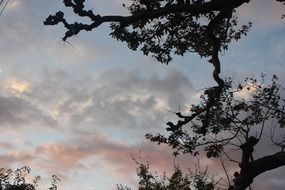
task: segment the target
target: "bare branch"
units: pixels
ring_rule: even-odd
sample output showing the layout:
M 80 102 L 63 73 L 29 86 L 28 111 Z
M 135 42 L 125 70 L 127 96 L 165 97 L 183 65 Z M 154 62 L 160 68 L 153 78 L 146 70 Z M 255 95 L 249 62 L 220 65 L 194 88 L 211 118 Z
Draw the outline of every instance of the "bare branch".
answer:
M 232 186 L 231 185 L 230 179 L 228 173 L 224 164 L 224 162 L 221 157 L 219 157 L 220 159 L 221 164 L 226 176 L 228 182 L 228 186 Z
M 6 2 L 0 12 L 0 17 L 2 14 L 9 2 L 9 0 L 6 0 Z M 0 5 L 2 5 L 3 1 L 4 0 L 1 0 Z

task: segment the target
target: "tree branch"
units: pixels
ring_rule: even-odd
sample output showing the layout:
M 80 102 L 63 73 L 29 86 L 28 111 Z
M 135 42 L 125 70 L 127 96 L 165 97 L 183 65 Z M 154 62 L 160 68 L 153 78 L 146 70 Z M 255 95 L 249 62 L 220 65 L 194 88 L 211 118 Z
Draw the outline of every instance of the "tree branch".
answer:
M 150 20 L 174 13 L 189 13 L 193 16 L 208 13 L 212 11 L 221 11 L 225 9 L 233 9 L 240 6 L 244 3 L 247 3 L 251 0 L 214 0 L 207 2 L 199 4 L 174 4 L 167 6 L 162 7 L 152 10 L 142 10 L 134 14 L 129 16 L 111 15 L 103 16 L 94 14 L 92 10 L 84 11 L 84 1 L 80 1 L 74 0 L 74 2 L 71 0 L 63 0 L 63 1 L 67 7 L 72 7 L 75 13 L 82 17 L 89 17 L 93 22 L 90 24 L 75 23 L 71 24 L 67 22 L 64 18 L 64 13 L 60 11 L 55 14 L 56 15 L 51 15 L 44 21 L 44 25 L 55 25 L 61 23 L 63 23 L 66 29 L 68 30 L 63 38 L 64 42 L 68 38 L 79 33 L 79 32 L 83 30 L 90 31 L 95 28 L 99 27 L 102 23 L 115 22 L 120 23 L 125 26 L 141 21 L 146 21 Z
M 260 158 L 252 162 L 246 167 L 246 171 L 241 173 L 233 180 L 234 182 L 233 190 L 244 190 L 252 183 L 254 178 L 259 175 L 267 171 L 272 170 L 285 165 L 285 152 L 279 152 L 274 154 Z

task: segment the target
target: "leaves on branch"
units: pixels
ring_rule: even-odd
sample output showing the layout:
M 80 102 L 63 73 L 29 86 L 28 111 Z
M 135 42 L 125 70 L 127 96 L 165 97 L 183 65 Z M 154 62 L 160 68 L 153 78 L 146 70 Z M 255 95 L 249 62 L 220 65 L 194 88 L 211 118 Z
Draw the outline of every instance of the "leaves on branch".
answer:
M 201 170 L 200 165 L 195 165 L 195 171 L 189 170 L 185 175 L 179 167 L 175 167 L 173 173 L 169 177 L 165 174 L 161 176 L 154 175 L 150 170 L 150 166 L 147 162 L 146 164 L 142 163 L 138 163 L 137 172 L 139 179 L 139 185 L 138 190 L 213 190 L 216 185 L 216 181 L 210 176 L 207 169 Z M 121 185 L 117 185 L 117 190 L 132 190 L 129 187 Z
M 2 190 L 3 188 L 6 190 L 35 190 L 38 186 L 38 184 L 41 178 L 40 176 L 37 176 L 32 179 L 32 182 L 27 182 L 28 176 L 31 172 L 31 168 L 27 166 L 24 166 L 24 167 L 17 169 L 14 171 L 10 169 L 2 168 L 0 170 L 0 189 Z M 57 185 L 60 180 L 57 176 L 53 175 L 51 185 L 53 186 L 48 189 L 50 190 L 55 190 L 57 189 Z
M 201 96 L 201 102 L 197 105 L 192 105 L 189 116 L 180 113 L 176 115 L 180 118 L 176 125 L 171 122 L 168 123 L 167 131 L 169 132 L 169 136 L 165 136 L 160 134 L 155 135 L 147 134 L 146 137 L 150 141 L 169 145 L 174 151 L 174 155 L 189 153 L 194 155 L 200 150 L 199 147 L 204 147 L 208 157 L 218 157 L 224 146 L 237 142 L 237 140 L 247 136 L 252 127 L 259 126 L 261 134 L 266 122 L 274 122 L 280 126 L 278 127 L 284 127 L 285 110 L 284 106 L 285 102 L 281 97 L 279 92 L 280 88 L 277 77 L 273 76 L 271 84 L 267 85 L 252 78 L 246 80 L 244 84 L 239 83 L 236 88 L 233 86 L 233 82 L 229 79 L 225 82 L 225 86 L 220 96 L 208 110 L 204 108 L 207 107 L 209 99 L 209 92 L 205 91 L 205 94 Z M 245 137 L 243 141 L 244 143 L 247 139 Z M 195 114 L 199 111 L 199 115 Z M 187 119 L 191 117 L 191 121 Z
M 234 9 L 247 1 L 245 0 L 240 0 L 236 2 L 232 0 L 227 2 L 219 1 L 215 2 L 209 1 L 186 1 L 154 0 L 150 1 L 146 0 L 132 0 L 130 6 L 124 6 L 130 11 L 130 16 L 114 16 L 110 15 L 104 16 L 97 15 L 91 10 L 85 10 L 84 1 L 74 0 L 63 0 L 65 6 L 73 9 L 74 13 L 81 17 L 86 17 L 90 18 L 91 22 L 86 24 L 74 22 L 73 24 L 66 21 L 64 14 L 60 11 L 54 15 L 50 15 L 43 24 L 48 25 L 55 25 L 62 22 L 67 30 L 63 39 L 64 40 L 74 35 L 77 35 L 80 31 L 85 30 L 89 31 L 99 26 L 105 22 L 113 22 L 110 24 L 112 31 L 110 35 L 116 39 L 127 43 L 129 48 L 133 50 L 139 49 L 146 55 L 151 55 L 160 62 L 168 64 L 172 59 L 172 55 L 183 55 L 187 52 L 196 52 L 202 57 L 210 57 L 212 54 L 212 42 L 209 41 L 207 31 L 208 24 L 221 12 L 226 10 L 230 13 L 219 20 L 211 30 L 219 42 L 219 46 L 218 51 L 222 51 L 227 50 L 229 44 L 233 39 L 237 40 L 248 32 L 251 24 L 241 26 L 241 28 L 237 28 L 237 18 Z

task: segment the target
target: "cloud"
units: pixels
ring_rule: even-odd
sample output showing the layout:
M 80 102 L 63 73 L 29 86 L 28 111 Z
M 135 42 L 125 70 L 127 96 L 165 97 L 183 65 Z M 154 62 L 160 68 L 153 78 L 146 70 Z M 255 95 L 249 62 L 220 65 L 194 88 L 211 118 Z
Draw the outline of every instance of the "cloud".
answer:
M 2 53 L 4 58 L 1 67 L 3 71 L 1 75 L 1 95 L 0 108 L 5 111 L 1 118 L 9 125 L 22 126 L 24 131 L 28 125 L 37 126 L 34 130 L 47 131 L 46 137 L 34 135 L 29 140 L 30 151 L 26 152 L 30 159 L 21 160 L 17 162 L 28 163 L 35 170 L 44 170 L 51 174 L 56 173 L 65 180 L 70 182 L 76 178 L 74 173 L 85 171 L 91 172 L 87 175 L 97 175 L 98 171 L 94 172 L 94 168 L 105 173 L 120 182 L 124 183 L 134 182 L 135 163 L 131 161 L 130 154 L 146 147 L 146 151 L 150 150 L 148 158 L 158 164 L 162 172 L 165 162 L 162 155 L 159 161 L 150 156 L 152 151 L 157 152 L 164 152 L 153 149 L 145 143 L 140 144 L 146 131 L 155 131 L 167 122 L 169 118 L 176 115 L 163 109 L 179 110 L 179 105 L 190 101 L 187 94 L 192 91 L 191 81 L 181 72 L 175 69 L 167 71 L 152 71 L 153 67 L 145 69 L 133 67 L 127 69 L 123 66 L 119 69 L 103 69 L 95 70 L 88 62 L 97 65 L 97 57 L 110 57 L 118 51 L 109 52 L 110 48 L 106 49 L 107 45 L 96 48 L 97 40 L 94 48 L 93 40 L 85 41 L 86 36 L 81 36 L 82 42 L 75 42 L 76 49 L 69 47 L 62 48 L 59 40 L 61 32 L 56 27 L 43 29 L 37 27 L 41 18 L 34 18 L 25 25 L 20 23 L 30 19 L 26 17 L 19 19 L 21 10 L 37 10 L 22 4 L 18 5 L 19 13 L 15 12 L 14 16 L 9 18 L 9 23 L 0 29 L 6 36 L 2 40 L 3 44 L 8 44 Z M 61 129 L 62 136 L 66 136 L 66 133 L 74 135 L 74 139 L 67 137 L 60 141 L 47 140 L 55 138 L 42 126 L 52 126 L 51 122 L 56 122 L 56 126 Z M 44 1 L 34 4 L 40 7 L 45 7 Z M 79 135 L 83 131 L 88 131 L 89 135 Z M 94 134 L 101 130 L 104 135 Z M 26 115 L 16 118 L 21 112 Z M 25 137 L 21 135 L 21 141 L 25 141 Z M 16 31 L 16 27 L 19 22 L 19 31 Z M 33 56 L 32 61 L 28 56 Z M 15 146 L 10 148 L 15 151 Z M 134 164 L 130 168 L 130 162 Z M 14 31 L 8 35 L 10 30 Z
M 45 126 L 55 127 L 56 123 L 56 122 L 46 115 L 39 109 L 34 105 L 29 102 L 24 100 L 24 99 L 17 97 L 6 97 L 0 96 L 0 121 L 3 126 L 16 127 L 22 126 L 24 125 L 28 125 L 32 123 L 39 123 Z
M 16 151 L 10 151 L 4 154 L 0 154 L 1 163 L 1 167 L 9 166 L 16 163 L 30 163 L 31 159 L 32 161 L 33 156 L 29 153 L 22 151 L 17 150 L 19 151 L 14 150 Z
M 117 69 L 98 72 L 95 77 L 89 76 L 74 76 L 70 73 L 65 71 L 59 71 L 44 70 L 41 75 L 41 80 L 35 81 L 29 81 L 29 86 L 27 90 L 22 92 L 16 96 L 12 92 L 11 97 L 24 102 L 34 102 L 35 107 L 45 107 L 47 113 L 54 113 L 53 119 L 62 125 L 65 132 L 72 136 L 60 141 L 52 141 L 44 142 L 35 147 L 30 156 L 34 167 L 43 168 L 50 173 L 58 172 L 67 181 L 72 180 L 74 171 L 99 171 L 104 170 L 105 174 L 127 184 L 135 184 L 134 175 L 136 165 L 131 160 L 130 155 L 141 150 L 142 154 L 142 160 L 150 161 L 153 171 L 172 173 L 174 164 L 170 148 L 149 143 L 142 140 L 146 132 L 156 132 L 163 129 L 163 125 L 175 114 L 166 112 L 164 108 L 176 111 L 179 105 L 192 100 L 188 93 L 193 91 L 190 80 L 177 70 L 171 70 L 160 73 L 145 73 L 140 70 L 133 69 L 129 70 Z M 208 166 L 210 170 L 224 176 L 219 161 L 213 161 L 202 157 L 201 162 L 202 168 Z M 174 159 L 183 168 L 194 167 L 195 159 L 187 155 Z M 10 110 L 13 106 L 19 110 L 26 108 L 32 109 L 26 104 L 15 103 L 7 106 Z M 231 175 L 237 169 L 237 164 L 226 163 Z M 40 118 L 35 115 L 28 118 Z M 39 115 L 39 111 L 34 111 Z
M 275 25 L 275 26 L 284 22 L 281 18 L 282 14 L 284 14 L 284 8 L 281 3 L 276 1 L 259 0 L 257 1 L 251 1 L 238 8 L 237 13 L 243 21 L 252 21 L 257 24 L 260 25 L 266 25 L 271 27 Z
M 170 174 L 174 164 L 170 148 L 165 146 L 160 146 L 144 141 L 144 133 L 149 132 L 164 131 L 165 123 L 172 119 L 176 121 L 176 116 L 168 111 L 185 111 L 188 105 L 199 98 L 193 96 L 193 86 L 189 76 L 195 76 L 195 84 L 206 80 L 205 71 L 209 67 L 199 66 L 201 73 L 194 73 L 188 69 L 187 63 L 182 66 L 169 66 L 165 69 L 152 63 L 154 59 L 145 59 L 133 52 L 129 52 L 125 44 L 119 45 L 107 35 L 108 31 L 105 26 L 92 32 L 82 32 L 79 36 L 69 39 L 74 48 L 60 40 L 64 32 L 62 25 L 50 27 L 43 26 L 42 22 L 48 15 L 60 10 L 66 10 L 70 20 L 74 19 L 70 10 L 63 7 L 62 1 L 37 0 L 26 3 L 20 0 L 12 0 L 0 19 L 1 49 L 0 114 L 1 130 L 7 130 L 8 125 L 13 133 L 16 128 L 22 133 L 16 140 L 10 134 L 2 133 L 5 137 L 0 143 L 1 150 L 0 159 L 6 164 L 11 166 L 15 163 L 30 165 L 33 170 L 44 170 L 50 174 L 58 173 L 66 183 L 67 189 L 73 189 L 84 182 L 88 186 L 94 186 L 94 176 L 105 176 L 98 179 L 98 184 L 105 180 L 108 187 L 97 187 L 103 189 L 113 189 L 118 182 L 137 185 L 134 175 L 136 166 L 129 155 L 141 151 L 142 161 L 149 161 L 153 170 L 162 173 L 166 171 Z M 234 50 L 237 56 L 228 58 L 229 66 L 234 72 L 233 76 L 239 77 L 242 72 L 247 74 L 258 71 L 263 67 L 265 60 L 274 61 L 278 55 L 278 65 L 264 66 L 266 71 L 283 73 L 283 48 L 284 41 L 280 40 L 283 34 L 280 30 L 272 41 L 266 41 L 265 45 L 251 41 L 239 47 L 239 51 Z M 253 18 L 259 29 L 261 25 L 273 27 L 279 23 L 282 11 L 276 3 L 270 4 L 265 0 L 259 0 L 243 6 L 238 12 L 243 22 Z M 127 14 L 121 5 L 122 1 L 85 1 L 97 13 L 122 13 Z M 281 189 L 281 173 L 278 169 L 277 173 L 271 173 L 260 176 L 261 182 L 258 187 L 265 187 L 268 183 L 267 189 Z M 176 157 L 175 162 L 183 168 L 193 167 L 195 160 L 188 155 Z M 217 162 L 202 157 L 201 165 L 211 167 L 214 172 L 223 173 Z M 256 31 L 258 39 L 271 37 L 272 33 Z M 258 147 L 265 153 L 264 149 L 272 150 L 270 146 L 265 146 L 265 142 Z M 234 170 L 235 165 L 227 163 L 230 170 Z M 51 126 L 56 126 L 59 130 L 51 132 Z M 187 57 L 180 62 L 189 62 Z M 261 52 L 260 47 L 265 47 Z M 29 136 L 25 134 L 31 132 Z
M 98 132 L 84 132 L 82 131 L 72 138 L 63 142 L 49 142 L 39 145 L 36 149 L 34 154 L 37 158 L 36 165 L 46 169 L 47 171 L 56 172 L 64 176 L 66 181 L 70 180 L 72 181 L 73 172 L 87 171 L 91 173 L 90 175 L 94 175 L 99 171 L 103 171 L 107 175 L 109 179 L 113 178 L 122 183 L 130 184 L 135 184 L 134 175 L 136 166 L 135 162 L 131 160 L 131 154 L 135 154 L 140 151 L 143 156 L 141 161 L 150 161 L 155 167 L 151 168 L 159 172 L 169 171 L 169 164 L 173 163 L 171 154 L 169 154 L 169 149 L 164 146 L 152 146 L 145 142 L 131 146 L 115 140 L 112 140 L 108 137 Z M 116 187 L 114 183 L 112 187 Z
M 48 114 L 59 123 L 70 128 L 75 128 L 80 125 L 98 128 L 116 129 L 119 125 L 121 129 L 129 129 L 138 134 L 137 130 L 144 130 L 156 128 L 167 122 L 166 119 L 169 115 L 175 115 L 164 110 L 167 109 L 178 111 L 179 107 L 183 110 L 186 104 L 190 102 L 189 97 L 192 90 L 192 85 L 190 80 L 182 73 L 176 70 L 170 70 L 165 73 L 155 73 L 147 74 L 137 69 L 133 69 L 129 71 L 121 69 L 104 71 L 96 73 L 95 78 L 87 74 L 85 77 L 75 76 L 71 73 L 63 71 L 52 71 L 48 69 L 41 72 L 41 77 L 36 81 L 30 81 L 29 89 L 24 94 L 26 99 L 34 103 L 39 107 L 44 108 Z
M 3 149 L 12 149 L 13 148 L 13 144 L 10 142 L 8 142 L 0 141 L 0 148 Z

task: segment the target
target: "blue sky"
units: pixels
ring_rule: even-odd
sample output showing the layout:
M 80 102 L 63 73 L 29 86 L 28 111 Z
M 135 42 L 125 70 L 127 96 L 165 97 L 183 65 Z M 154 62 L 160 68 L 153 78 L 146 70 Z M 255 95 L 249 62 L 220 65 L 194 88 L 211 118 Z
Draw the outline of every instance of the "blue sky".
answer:
M 211 76 L 212 66 L 196 55 L 188 54 L 183 57 L 175 57 L 173 62 L 168 66 L 157 63 L 150 57 L 144 57 L 142 53 L 129 50 L 125 44 L 110 38 L 107 24 L 91 32 L 83 32 L 69 40 L 75 47 L 61 41 L 64 31 L 63 26 L 48 27 L 43 25 L 44 18 L 58 10 L 65 10 L 75 19 L 71 12 L 63 6 L 62 1 L 38 0 L 11 0 L 0 18 L 0 54 L 1 58 L 0 65 L 0 156 L 1 166 L 16 168 L 25 165 L 31 166 L 33 175 L 42 175 L 43 190 L 48 181 L 48 177 L 56 173 L 62 180 L 59 189 L 112 190 L 119 183 L 132 186 L 136 184 L 135 171 L 136 165 L 131 159 L 131 154 L 138 154 L 141 149 L 141 159 L 150 161 L 155 171 L 172 171 L 173 159 L 169 148 L 149 143 L 143 138 L 146 132 L 163 132 L 167 121 L 175 119 L 174 115 L 164 109 L 176 111 L 198 101 L 200 89 L 213 84 Z M 262 73 L 269 75 L 276 74 L 284 81 L 285 39 L 284 19 L 280 19 L 284 9 L 280 4 L 265 0 L 256 0 L 242 6 L 237 12 L 242 22 L 253 21 L 253 28 L 249 35 L 238 42 L 231 44 L 228 52 L 222 58 L 222 76 L 241 80 L 245 77 L 258 76 Z M 100 14 L 120 13 L 127 14 L 123 9 L 121 0 L 86 0 L 87 4 Z M 282 169 L 260 177 L 261 182 L 257 185 L 274 189 L 282 188 Z M 177 157 L 175 162 L 187 168 L 193 161 L 190 156 Z M 217 167 L 215 162 L 203 158 L 201 162 L 202 166 Z

